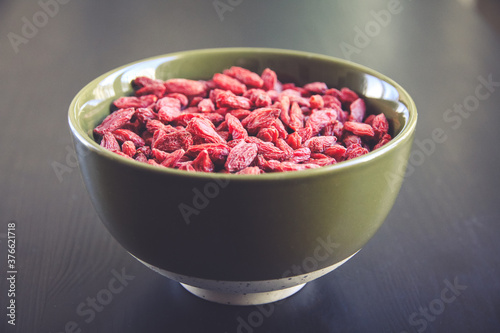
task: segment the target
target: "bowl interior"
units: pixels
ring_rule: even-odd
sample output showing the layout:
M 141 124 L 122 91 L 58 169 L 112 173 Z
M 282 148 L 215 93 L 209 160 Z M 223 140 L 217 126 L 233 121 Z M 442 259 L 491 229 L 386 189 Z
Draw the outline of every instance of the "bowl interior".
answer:
M 216 73 L 235 65 L 243 67 L 258 73 L 268 67 L 276 71 L 279 79 L 283 84 L 289 82 L 301 85 L 315 81 L 322 81 L 335 88 L 348 87 L 366 98 L 368 112 L 378 113 L 383 112 L 390 121 L 393 136 L 399 134 L 405 126 L 409 127 L 409 120 L 416 117 L 415 107 L 409 95 L 396 83 L 387 77 L 370 69 L 354 63 L 329 57 L 296 51 L 265 49 L 230 48 L 189 51 L 152 58 L 130 64 L 105 74 L 88 84 L 75 99 L 70 110 L 70 121 L 85 139 L 97 146 L 94 141 L 92 131 L 110 112 L 110 105 L 116 98 L 132 94 L 131 81 L 138 76 L 145 76 L 156 79 L 184 78 L 198 80 L 208 80 Z

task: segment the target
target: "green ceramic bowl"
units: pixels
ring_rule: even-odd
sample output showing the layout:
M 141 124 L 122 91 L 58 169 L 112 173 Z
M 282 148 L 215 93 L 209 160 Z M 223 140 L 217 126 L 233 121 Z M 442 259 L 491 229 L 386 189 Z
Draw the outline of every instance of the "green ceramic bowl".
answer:
M 351 62 L 321 55 L 288 50 L 257 48 L 223 48 L 181 52 L 145 59 L 113 70 L 92 81 L 76 95 L 69 108 L 69 122 L 84 181 L 95 208 L 107 229 L 127 251 L 153 269 L 181 283 L 194 294 L 218 302 L 233 304 L 255 304 L 274 301 L 294 293 L 305 283 L 331 271 L 360 250 L 380 227 L 393 205 L 404 177 L 417 119 L 416 107 L 408 93 L 391 79 L 373 70 Z M 395 138 L 383 147 L 358 158 L 318 169 L 258 175 L 237 175 L 194 173 L 152 166 L 124 158 L 102 148 L 93 139 L 92 130 L 110 111 L 110 104 L 114 99 L 131 93 L 131 79 L 142 75 L 165 80 L 171 78 L 206 79 L 233 65 L 238 65 L 260 73 L 266 67 L 275 70 L 282 82 L 293 82 L 300 85 L 314 81 L 324 81 L 331 87 L 348 87 L 366 98 L 368 109 L 375 113 L 383 112 L 390 121 Z

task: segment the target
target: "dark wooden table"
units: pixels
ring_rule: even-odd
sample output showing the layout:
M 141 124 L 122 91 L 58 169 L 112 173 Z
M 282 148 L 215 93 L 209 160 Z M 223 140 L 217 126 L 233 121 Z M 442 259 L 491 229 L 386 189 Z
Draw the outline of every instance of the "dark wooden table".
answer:
M 481 2 L 479 11 L 471 1 L 288 1 L 260 2 L 245 0 L 187 1 L 90 1 L 46 0 L 27 2 L 0 0 L 0 136 L 1 140 L 0 229 L 0 332 L 246 332 L 500 332 L 500 188 L 498 144 L 500 140 L 500 39 L 494 19 L 499 17 L 498 1 Z M 180 285 L 153 272 L 135 260 L 111 238 L 99 220 L 89 200 L 76 164 L 67 123 L 67 107 L 78 90 L 98 75 L 123 64 L 149 56 L 190 49 L 228 46 L 256 46 L 295 49 L 346 58 L 373 68 L 395 79 L 411 93 L 419 109 L 419 121 L 409 169 L 399 196 L 384 225 L 366 247 L 341 268 L 307 285 L 302 291 L 282 303 L 258 307 L 232 307 L 205 302 L 186 292 Z M 15 262 L 7 262 L 7 251 L 15 238 Z M 446 138 L 435 136 L 442 129 Z

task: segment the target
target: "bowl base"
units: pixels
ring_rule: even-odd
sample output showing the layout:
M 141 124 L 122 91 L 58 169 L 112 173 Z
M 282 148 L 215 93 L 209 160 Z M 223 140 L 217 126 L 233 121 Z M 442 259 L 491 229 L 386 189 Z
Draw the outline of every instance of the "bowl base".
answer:
M 288 297 L 296 293 L 304 287 L 306 283 L 289 288 L 266 292 L 246 293 L 241 294 L 235 293 L 227 293 L 219 291 L 199 288 L 182 283 L 180 283 L 185 289 L 194 295 L 203 299 L 206 300 L 222 304 L 231 305 L 256 305 L 270 303 L 278 301 Z

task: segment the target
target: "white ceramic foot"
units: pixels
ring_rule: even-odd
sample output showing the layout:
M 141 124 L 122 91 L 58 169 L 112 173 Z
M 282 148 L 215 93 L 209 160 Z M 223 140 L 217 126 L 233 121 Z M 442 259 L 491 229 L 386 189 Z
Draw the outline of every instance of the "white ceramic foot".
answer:
M 230 305 L 256 305 L 275 302 L 288 297 L 294 294 L 304 287 L 305 283 L 292 287 L 284 289 L 266 292 L 246 293 L 241 294 L 235 293 L 227 293 L 219 291 L 200 288 L 181 283 L 184 288 L 193 294 L 203 299 L 218 303 Z

